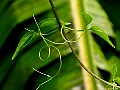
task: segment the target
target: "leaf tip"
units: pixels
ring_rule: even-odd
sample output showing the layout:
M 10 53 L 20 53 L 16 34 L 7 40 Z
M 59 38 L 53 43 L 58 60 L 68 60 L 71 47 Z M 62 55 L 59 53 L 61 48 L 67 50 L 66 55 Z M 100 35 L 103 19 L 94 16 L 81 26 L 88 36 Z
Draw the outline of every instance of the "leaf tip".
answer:
M 11 60 L 15 60 L 13 59 L 17 56 L 15 54 L 13 55 Z
M 116 46 L 112 45 L 113 48 L 116 48 L 114 47 Z
M 96 26 L 93 26 L 89 29 L 93 31 L 91 32 L 93 32 L 102 38 L 106 41 L 114 48 L 115 48 L 115 47 L 111 41 L 110 40 L 108 36 L 100 27 Z
M 11 60 L 14 60 L 13 56 Z

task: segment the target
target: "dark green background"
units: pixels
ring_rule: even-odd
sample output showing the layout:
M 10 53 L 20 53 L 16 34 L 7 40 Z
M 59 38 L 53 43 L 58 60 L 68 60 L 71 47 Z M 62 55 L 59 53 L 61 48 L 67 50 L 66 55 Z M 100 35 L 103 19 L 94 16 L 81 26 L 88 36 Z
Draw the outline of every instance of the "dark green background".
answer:
M 53 48 L 51 51 L 51 56 L 49 60 L 44 62 L 39 60 L 38 53 L 40 48 L 45 45 L 42 39 L 40 38 L 35 38 L 27 47 L 22 50 L 19 54 L 13 61 L 11 60 L 13 53 L 14 53 L 17 46 L 21 37 L 27 32 L 24 28 L 33 29 L 37 32 L 37 28 L 34 21 L 33 16 L 32 18 L 33 12 L 38 22 L 38 23 L 42 20 L 47 18 L 51 18 L 54 17 L 53 13 L 52 11 L 48 0 L 1 0 L 0 3 L 0 90 L 35 90 L 39 84 L 47 80 L 47 77 L 41 75 L 33 70 L 32 67 L 33 67 L 37 69 L 42 72 L 46 73 L 52 76 L 56 73 L 59 67 L 59 57 L 55 50 Z M 96 70 L 96 73 L 103 78 L 107 80 L 113 79 L 111 75 L 112 74 L 111 69 L 113 64 L 114 64 L 120 60 L 120 4 L 119 0 L 84 0 L 85 11 L 92 16 L 94 20 L 90 26 L 93 25 L 97 25 L 104 29 L 106 33 L 110 36 L 110 40 L 113 42 L 116 47 L 115 49 L 110 46 L 109 44 L 99 37 L 97 35 L 93 34 L 93 47 L 94 53 L 93 53 Z M 61 51 L 63 64 L 60 72 L 54 79 L 42 86 L 41 86 L 39 90 L 70 90 L 74 87 L 78 85 L 78 86 L 82 86 L 83 84 L 83 80 L 81 71 L 80 67 L 78 63 L 74 58 L 67 44 L 63 45 L 56 45 L 59 49 Z M 55 4 L 58 14 L 61 20 L 72 23 L 72 18 L 69 0 L 53 0 Z M 46 37 L 49 39 L 54 40 L 61 41 L 61 38 L 56 35 L 58 34 L 53 34 Z M 116 76 L 118 77 L 120 76 L 119 69 L 120 69 L 119 64 L 116 64 L 118 72 L 117 70 Z M 52 31 L 52 26 L 46 29 L 44 32 Z M 75 43 L 74 46 L 77 52 L 77 46 Z M 44 51 L 43 50 L 43 55 L 44 55 L 48 52 Z M 71 26 L 72 27 L 73 23 Z

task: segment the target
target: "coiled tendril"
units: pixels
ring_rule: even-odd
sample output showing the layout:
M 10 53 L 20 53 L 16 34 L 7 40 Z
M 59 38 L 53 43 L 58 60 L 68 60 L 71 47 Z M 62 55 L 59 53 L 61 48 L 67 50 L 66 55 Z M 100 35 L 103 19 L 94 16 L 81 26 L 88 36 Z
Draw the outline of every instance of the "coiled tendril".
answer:
M 53 48 L 57 51 L 59 55 L 60 65 L 58 70 L 54 76 L 51 76 L 42 72 L 39 71 L 34 68 L 32 69 L 35 71 L 49 78 L 49 79 L 39 85 L 36 90 L 38 90 L 40 87 L 41 86 L 53 79 L 60 71 L 62 64 L 61 55 L 60 50 L 56 47 L 52 45 L 49 45 L 48 42 L 52 43 L 53 44 L 65 44 L 67 42 L 76 42 L 80 39 L 81 35 L 85 32 L 82 33 L 78 39 L 74 40 L 69 40 L 65 39 L 64 35 L 63 34 L 63 29 L 69 31 L 85 31 L 83 30 L 75 30 L 65 26 L 65 24 L 62 25 L 62 27 L 60 31 L 61 35 L 61 37 L 65 40 L 62 42 L 55 42 L 44 37 L 44 36 L 49 35 L 56 32 L 58 30 L 54 30 L 50 32 L 45 34 L 46 33 L 42 33 L 38 24 L 34 15 L 33 13 L 33 17 L 38 29 L 38 33 L 43 40 L 46 45 L 41 48 L 40 47 L 39 54 L 39 59 L 43 61 L 48 60 L 51 54 L 51 48 Z M 42 52 L 41 52 L 44 48 L 48 48 L 48 54 L 46 58 L 47 59 L 43 59 L 41 55 Z M 29 29 L 26 29 L 25 27 L 25 29 L 29 31 Z M 41 23 L 44 21 L 45 21 L 44 19 Z M 67 26 L 68 24 L 69 23 L 66 24 Z

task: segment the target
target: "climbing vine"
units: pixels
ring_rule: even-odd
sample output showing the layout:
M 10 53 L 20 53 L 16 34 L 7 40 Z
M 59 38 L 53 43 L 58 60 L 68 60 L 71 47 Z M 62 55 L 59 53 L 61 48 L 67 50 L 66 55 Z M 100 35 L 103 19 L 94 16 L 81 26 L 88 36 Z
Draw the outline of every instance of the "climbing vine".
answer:
M 43 85 L 53 79 L 60 71 L 62 64 L 61 54 L 59 49 L 56 47 L 55 46 L 56 44 L 59 45 L 57 44 L 61 45 L 59 44 L 65 45 L 63 44 L 67 43 L 72 52 L 74 56 L 81 66 L 83 68 L 91 75 L 95 78 L 104 83 L 108 85 L 113 87 L 113 90 L 116 88 L 120 88 L 120 86 L 116 86 L 118 85 L 114 83 L 116 82 L 110 83 L 102 79 L 93 73 L 87 68 L 84 65 L 80 60 L 72 45 L 72 43 L 73 43 L 77 42 L 84 33 L 85 32 L 87 25 L 91 23 L 93 19 L 90 15 L 86 14 L 84 11 L 80 11 L 80 13 L 83 17 L 86 25 L 85 26 L 83 30 L 76 30 L 68 27 L 72 23 L 70 23 L 60 20 L 56 10 L 54 4 L 52 0 L 49 0 L 51 7 L 55 16 L 55 18 L 49 18 L 41 21 L 40 24 L 38 24 L 36 19 L 33 13 L 33 16 L 34 20 L 38 29 L 36 33 L 35 30 L 30 30 L 26 28 L 25 28 L 28 32 L 21 38 L 19 43 L 13 56 L 12 55 L 12 60 L 16 57 L 19 52 L 31 42 L 33 38 L 37 37 L 41 37 L 43 40 L 45 44 L 46 45 L 41 48 L 40 47 L 39 54 L 39 59 L 43 61 L 47 60 L 47 58 L 48 60 L 51 54 L 52 54 L 51 52 L 51 48 L 53 48 L 57 51 L 59 55 L 60 65 L 58 70 L 54 76 L 50 76 L 50 75 L 44 73 L 37 70 L 33 67 L 33 70 L 49 78 L 47 79 L 49 80 L 47 80 L 39 85 L 36 90 L 38 90 L 41 85 Z M 107 42 L 114 48 L 115 48 L 115 47 L 109 39 L 109 38 L 103 30 L 98 26 L 93 26 L 88 29 L 86 30 L 88 30 L 96 34 L 106 41 Z M 61 38 L 65 41 L 61 42 L 55 42 L 44 37 L 47 35 L 51 35 L 52 33 L 56 33 L 56 31 L 59 31 L 61 35 Z M 52 31 L 48 33 L 42 33 L 41 30 L 42 27 L 45 27 L 49 25 L 49 26 L 51 25 L 55 25 L 53 24 L 59 25 L 59 27 Z M 81 32 L 83 33 L 78 36 L 80 37 L 75 40 L 70 40 L 68 37 L 67 32 Z M 43 59 L 41 54 L 43 49 L 46 48 L 47 48 L 48 52 L 48 54 L 45 59 Z M 119 82 L 119 77 L 116 79 L 114 79 L 115 82 L 115 80 Z M 50 44 L 51 43 L 53 44 Z

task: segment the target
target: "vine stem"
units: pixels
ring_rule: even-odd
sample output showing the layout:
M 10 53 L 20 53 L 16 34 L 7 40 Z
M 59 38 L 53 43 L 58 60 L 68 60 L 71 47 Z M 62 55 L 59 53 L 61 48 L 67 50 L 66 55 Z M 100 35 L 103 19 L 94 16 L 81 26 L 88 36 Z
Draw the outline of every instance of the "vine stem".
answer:
M 81 66 L 83 68 L 91 75 L 98 80 L 108 85 L 113 87 L 120 88 L 120 86 L 115 85 L 114 83 L 110 83 L 102 79 L 92 72 L 87 68 L 85 67 L 83 63 L 82 63 L 75 50 L 70 42 L 67 42 L 74 56 Z M 49 0 L 52 10 L 56 19 L 60 29 L 62 28 L 62 24 L 56 10 L 54 4 L 52 0 Z M 65 32 L 64 31 L 63 29 L 63 34 L 66 39 L 67 41 L 68 39 L 68 38 Z

